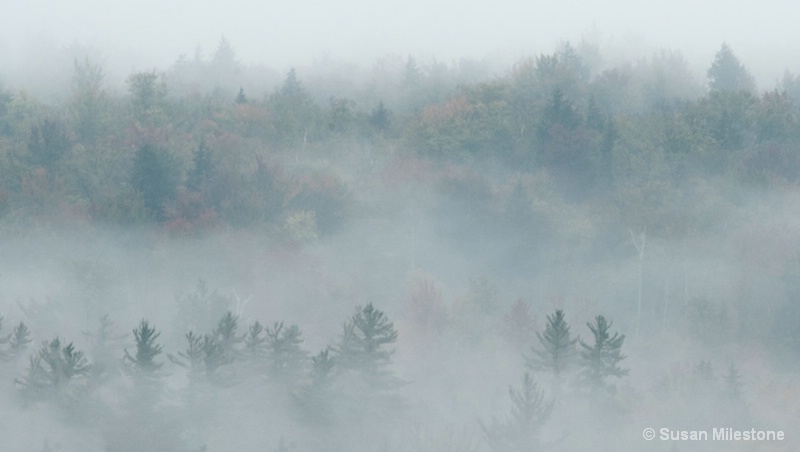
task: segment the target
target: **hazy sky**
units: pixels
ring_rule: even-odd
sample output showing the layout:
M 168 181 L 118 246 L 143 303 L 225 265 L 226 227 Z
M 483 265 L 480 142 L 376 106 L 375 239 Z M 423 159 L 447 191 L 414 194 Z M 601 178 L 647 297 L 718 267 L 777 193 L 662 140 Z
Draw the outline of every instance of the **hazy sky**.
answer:
M 722 42 L 727 41 L 762 84 L 774 81 L 787 69 L 800 73 L 800 31 L 793 22 L 800 16 L 800 2 L 781 0 L 713 0 L 583 1 L 500 0 L 496 2 L 467 0 L 347 0 L 325 1 L 303 0 L 282 1 L 230 0 L 223 2 L 143 0 L 131 1 L 86 0 L 0 0 L 0 17 L 4 18 L 0 33 L 0 54 L 15 55 L 6 64 L 18 63 L 21 44 L 40 46 L 64 46 L 73 42 L 100 49 L 108 64 L 128 64 L 126 71 L 170 64 L 182 53 L 192 55 L 197 45 L 210 54 L 223 34 L 230 40 L 241 60 L 247 63 L 262 63 L 278 68 L 304 64 L 325 54 L 338 59 L 369 62 L 388 53 L 410 53 L 448 60 L 463 56 L 475 58 L 498 55 L 512 60 L 525 53 L 549 52 L 560 39 L 576 40 L 589 35 L 605 45 L 631 46 L 630 56 L 643 48 L 666 47 L 681 50 L 692 64 L 707 66 Z

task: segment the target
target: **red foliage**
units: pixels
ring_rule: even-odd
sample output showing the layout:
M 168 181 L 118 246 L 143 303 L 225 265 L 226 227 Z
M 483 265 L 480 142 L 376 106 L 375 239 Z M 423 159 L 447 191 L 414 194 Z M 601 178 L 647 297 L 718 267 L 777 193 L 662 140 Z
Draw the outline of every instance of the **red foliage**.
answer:
M 473 108 L 470 104 L 465 95 L 460 95 L 450 99 L 444 104 L 428 106 L 422 112 L 422 121 L 427 124 L 434 123 L 441 123 L 460 116 L 465 116 L 472 112 Z
M 218 216 L 215 210 L 211 207 L 207 206 L 201 193 L 190 191 L 181 191 L 178 195 L 175 203 L 166 209 L 167 219 L 165 226 L 168 232 L 173 233 L 190 234 L 210 229 L 217 225 Z

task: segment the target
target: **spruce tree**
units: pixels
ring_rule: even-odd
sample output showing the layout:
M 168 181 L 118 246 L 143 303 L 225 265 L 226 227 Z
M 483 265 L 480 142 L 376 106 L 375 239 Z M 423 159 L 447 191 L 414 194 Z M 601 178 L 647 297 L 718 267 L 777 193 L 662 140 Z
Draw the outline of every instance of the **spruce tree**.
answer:
M 300 376 L 303 371 L 306 364 L 307 357 L 306 352 L 302 350 L 301 345 L 303 342 L 302 334 L 298 326 L 293 324 L 286 328 L 283 322 L 275 322 L 273 328 L 266 328 L 266 337 L 270 360 L 270 372 L 272 376 L 280 380 L 287 381 L 293 380 Z
M 542 427 L 550 417 L 554 405 L 553 401 L 546 402 L 543 392 L 539 390 L 530 373 L 525 372 L 523 376 L 522 385 L 520 389 L 509 388 L 509 395 L 513 405 L 511 414 L 502 422 L 493 419 L 492 424 L 488 426 L 480 421 L 480 425 L 492 450 L 496 452 L 503 452 L 536 450 L 541 446 L 540 433 Z
M 397 340 L 398 335 L 393 323 L 388 320 L 384 313 L 370 303 L 366 306 L 357 308 L 350 321 L 345 323 L 339 346 L 339 361 L 343 368 L 356 370 L 372 376 L 383 376 L 387 374 L 386 367 L 391 363 L 391 356 L 394 351 L 385 348 Z
M 590 345 L 579 338 L 579 343 L 583 349 L 581 353 L 581 379 L 585 386 L 592 390 L 614 391 L 614 387 L 605 382 L 610 377 L 620 378 L 628 374 L 630 370 L 619 367 L 618 363 L 627 357 L 621 351 L 625 336 L 618 333 L 612 334 L 608 333 L 613 323 L 606 320 L 604 316 L 600 315 L 595 318 L 595 323 L 586 323 L 594 337 L 594 343 Z
M 533 371 L 544 371 L 552 374 L 556 384 L 563 379 L 564 374 L 574 364 L 577 353 L 575 346 L 578 338 L 572 338 L 569 325 L 565 319 L 564 311 L 559 309 L 554 314 L 547 317 L 548 322 L 543 335 L 537 331 L 536 335 L 540 344 L 541 348 L 532 348 L 533 355 L 526 357 L 526 366 Z
M 185 336 L 188 345 L 184 351 L 178 352 L 177 356 L 171 354 L 167 354 L 168 359 L 174 363 L 190 371 L 190 376 L 194 376 L 200 373 L 204 370 L 204 360 L 205 352 L 203 348 L 203 338 L 190 331 Z
M 163 365 L 163 363 L 156 362 L 155 358 L 162 353 L 162 346 L 156 342 L 161 333 L 156 331 L 155 327 L 150 325 L 148 321 L 143 319 L 138 327 L 133 330 L 134 337 L 136 342 L 136 354 L 132 356 L 127 349 L 124 351 L 125 359 L 129 362 L 132 369 L 139 374 L 153 376 Z
M 30 364 L 25 376 L 14 381 L 21 387 L 24 394 L 31 400 L 54 399 L 58 400 L 64 397 L 74 397 L 75 381 L 83 379 L 88 375 L 90 368 L 88 361 L 83 352 L 75 348 L 72 342 L 64 346 L 58 337 L 48 342 L 45 342 L 37 353 L 30 358 Z
M 318 424 L 327 424 L 333 420 L 331 387 L 334 380 L 335 361 L 330 347 L 318 353 L 311 360 L 312 362 L 307 381 L 293 397 L 295 403 L 300 413 L 300 420 L 305 423 Z
M 217 326 L 214 330 L 211 336 L 219 343 L 224 353 L 231 361 L 235 359 L 238 353 L 236 349 L 236 345 L 243 341 L 244 337 L 237 336 L 238 322 L 239 318 L 230 311 L 227 311 L 219 320 Z
M 248 331 L 244 337 L 244 349 L 247 356 L 253 361 L 254 361 L 265 354 L 267 349 L 267 340 L 264 327 L 256 320 L 248 329 Z
M 30 338 L 30 332 L 26 325 L 21 321 L 14 329 L 8 339 L 9 347 L 12 355 L 16 355 L 25 349 L 32 341 Z

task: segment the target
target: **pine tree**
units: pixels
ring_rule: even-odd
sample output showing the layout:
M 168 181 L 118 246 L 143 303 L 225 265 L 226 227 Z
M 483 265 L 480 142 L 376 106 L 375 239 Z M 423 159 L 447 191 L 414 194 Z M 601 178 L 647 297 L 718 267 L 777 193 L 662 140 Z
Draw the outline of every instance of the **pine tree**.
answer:
M 188 345 L 184 351 L 178 352 L 178 356 L 167 354 L 168 359 L 174 363 L 190 371 L 190 375 L 196 375 L 204 370 L 204 362 L 205 352 L 203 348 L 203 339 L 190 331 L 185 336 Z
M 236 347 L 237 344 L 243 341 L 244 337 L 237 335 L 238 323 L 239 318 L 230 311 L 227 311 L 219 320 L 217 326 L 214 330 L 211 336 L 219 343 L 224 353 L 231 361 L 235 359 L 238 354 Z
M 318 424 L 327 424 L 333 420 L 331 387 L 334 380 L 335 361 L 330 347 L 318 353 L 311 359 L 312 363 L 307 382 L 303 385 L 297 393 L 293 395 L 293 399 L 300 412 L 300 420 L 307 423 Z
M 201 142 L 198 148 L 193 154 L 193 165 L 187 175 L 186 186 L 189 190 L 197 192 L 203 192 L 209 189 L 209 184 L 213 177 L 216 169 L 212 151 L 207 146 L 205 142 Z
M 83 335 L 89 338 L 92 343 L 91 355 L 93 360 L 93 372 L 97 377 L 106 374 L 111 374 L 119 367 L 118 352 L 124 348 L 124 342 L 130 334 L 113 334 L 113 327 L 114 323 L 110 320 L 108 313 L 99 318 L 99 324 L 97 328 L 94 332 L 82 332 Z
M 161 333 L 156 331 L 155 327 L 151 326 L 147 320 L 143 319 L 138 327 L 133 330 L 134 337 L 136 342 L 136 353 L 133 357 L 126 348 L 124 352 L 125 358 L 130 364 L 133 370 L 139 374 L 153 376 L 163 365 L 163 363 L 156 362 L 155 358 L 162 353 L 162 345 L 155 343 Z
M 579 339 L 579 343 L 583 349 L 581 353 L 581 378 L 584 384 L 592 390 L 614 391 L 614 387 L 606 383 L 606 379 L 613 377 L 620 378 L 627 375 L 629 371 L 618 366 L 619 362 L 627 357 L 621 351 L 625 336 L 618 333 L 610 335 L 609 331 L 613 323 L 608 321 L 600 314 L 595 319 L 595 323 L 586 323 L 594 337 L 594 344 L 590 345 Z
M 480 421 L 481 427 L 492 450 L 496 452 L 509 452 L 537 450 L 540 446 L 540 431 L 551 415 L 554 403 L 545 401 L 543 392 L 539 390 L 530 373 L 525 372 L 523 376 L 522 385 L 520 389 L 509 388 L 509 395 L 513 405 L 511 413 L 503 423 L 494 419 L 489 427 Z
M 75 396 L 72 392 L 75 388 L 73 382 L 84 378 L 88 375 L 90 368 L 88 361 L 83 352 L 75 348 L 72 342 L 64 346 L 58 337 L 49 342 L 45 342 L 37 353 L 30 358 L 30 364 L 25 376 L 20 379 L 15 379 L 15 383 L 19 385 L 25 395 L 34 400 L 49 399 L 60 399 L 65 396 L 70 397 Z
M 248 357 L 254 361 L 266 353 L 267 347 L 267 340 L 264 327 L 256 320 L 249 328 L 244 338 L 245 350 Z
M 306 352 L 302 350 L 301 345 L 303 342 L 302 334 L 298 326 L 294 324 L 288 327 L 284 327 L 284 322 L 275 322 L 273 328 L 266 328 L 266 339 L 271 363 L 270 372 L 276 378 L 283 381 L 290 381 L 296 379 L 303 371 L 306 364 L 307 357 Z
M 548 321 L 544 334 L 536 333 L 541 349 L 531 348 L 534 354 L 526 358 L 526 366 L 533 371 L 544 371 L 552 373 L 554 378 L 560 381 L 565 371 L 569 370 L 577 355 L 576 344 L 578 338 L 571 338 L 570 327 L 565 318 L 564 311 L 559 309 L 552 315 L 547 317 Z
M 723 43 L 719 51 L 716 53 L 714 61 L 708 70 L 707 74 L 709 81 L 709 87 L 712 92 L 717 91 L 728 91 L 735 92 L 744 91 L 750 93 L 754 93 L 756 89 L 754 80 L 752 76 L 740 62 L 727 43 Z
M 390 364 L 393 351 L 385 348 L 396 341 L 398 336 L 393 324 L 388 319 L 383 312 L 377 309 L 370 302 L 367 306 L 358 308 L 350 321 L 345 323 L 339 346 L 339 361 L 343 368 L 357 370 L 372 376 L 383 376 L 387 374 L 386 367 Z
M 146 143 L 135 152 L 134 163 L 131 178 L 132 187 L 142 198 L 145 207 L 155 219 L 163 221 L 166 217 L 165 204 L 175 198 L 178 184 L 178 164 L 175 158 L 167 151 Z
M 30 332 L 26 325 L 21 321 L 14 329 L 8 340 L 10 350 L 13 355 L 17 355 L 26 348 L 32 341 L 30 338 Z

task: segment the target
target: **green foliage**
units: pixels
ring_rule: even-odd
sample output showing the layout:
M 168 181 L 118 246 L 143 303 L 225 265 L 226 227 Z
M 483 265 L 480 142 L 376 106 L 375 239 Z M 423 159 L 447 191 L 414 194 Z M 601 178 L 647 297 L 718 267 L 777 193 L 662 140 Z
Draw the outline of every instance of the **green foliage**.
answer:
M 133 330 L 133 334 L 136 342 L 136 351 L 135 355 L 131 355 L 127 350 L 124 351 L 124 356 L 131 368 L 136 374 L 146 376 L 155 376 L 164 363 L 156 362 L 156 357 L 162 353 L 162 346 L 156 342 L 161 333 L 156 331 L 155 327 L 150 325 L 148 321 L 143 319 L 140 323 L 138 327 Z
M 138 149 L 135 154 L 131 176 L 131 183 L 134 190 L 142 197 L 145 207 L 156 220 L 166 220 L 166 204 L 174 200 L 177 192 L 178 182 L 178 163 L 168 151 L 146 143 Z
M 607 382 L 608 378 L 620 378 L 628 375 L 629 370 L 619 367 L 619 363 L 627 357 L 621 351 L 625 336 L 618 333 L 611 335 L 609 331 L 613 323 L 607 321 L 604 316 L 600 315 L 595 318 L 595 323 L 586 323 L 595 338 L 593 344 L 588 344 L 579 338 L 579 343 L 582 348 L 580 355 L 581 370 L 580 374 L 581 380 L 586 387 L 592 391 L 612 392 L 616 388 Z
M 293 400 L 300 413 L 300 419 L 304 422 L 315 424 L 330 424 L 333 420 L 333 394 L 332 387 L 334 380 L 335 361 L 331 348 L 327 348 L 311 358 L 311 366 L 306 381 L 297 393 L 293 394 Z
M 32 165 L 43 167 L 48 172 L 48 176 L 52 178 L 68 150 L 71 148 L 71 142 L 65 127 L 61 122 L 53 118 L 45 118 L 32 126 L 28 143 L 28 149 L 30 153 Z
M 211 184 L 215 176 L 216 170 L 216 165 L 212 151 L 208 147 L 204 141 L 199 146 L 193 153 L 193 165 L 187 175 L 186 184 L 186 188 L 192 191 L 201 192 L 207 192 L 212 188 Z
M 135 120 L 146 126 L 156 126 L 163 118 L 165 113 L 166 99 L 168 92 L 168 88 L 162 77 L 158 75 L 155 71 L 150 72 L 143 72 L 132 74 L 127 80 L 128 88 L 132 98 L 131 103 Z
M 380 132 L 386 132 L 391 127 L 393 116 L 392 111 L 386 107 L 381 100 L 376 107 L 372 111 L 369 118 L 369 122 L 371 126 Z
M 109 104 L 106 94 L 103 89 L 103 80 L 105 75 L 101 66 L 92 63 L 87 56 L 82 63 L 76 58 L 73 63 L 74 71 L 72 83 L 72 94 L 70 102 L 70 107 L 75 119 L 75 130 L 77 134 L 84 143 L 89 143 L 102 136 L 106 129 L 109 118 L 107 116 Z
M 19 386 L 24 395 L 31 400 L 60 400 L 65 397 L 71 398 L 77 395 L 74 391 L 84 382 L 91 368 L 83 352 L 75 348 L 72 342 L 64 346 L 58 337 L 49 342 L 45 342 L 37 353 L 30 357 L 30 363 L 25 375 L 21 378 L 15 379 L 15 383 Z
M 556 382 L 562 380 L 566 372 L 570 370 L 577 357 L 576 343 L 579 339 L 571 337 L 569 325 L 565 319 L 563 310 L 558 309 L 555 313 L 547 317 L 548 321 L 544 333 L 536 333 L 540 346 L 532 348 L 533 355 L 526 357 L 526 366 L 533 371 L 544 371 L 552 374 Z
M 521 389 L 509 388 L 509 395 L 513 404 L 511 414 L 502 422 L 495 419 L 488 426 L 480 421 L 480 425 L 491 449 L 496 452 L 518 452 L 536 450 L 542 446 L 540 438 L 541 429 L 550 417 L 555 403 L 545 401 L 544 394 L 538 387 L 529 373 L 524 372 Z
M 248 332 L 244 335 L 244 349 L 246 354 L 253 362 L 258 360 L 267 353 L 267 338 L 264 327 L 257 320 L 248 328 Z
M 193 292 L 180 294 L 175 298 L 178 306 L 178 314 L 176 322 L 182 331 L 211 331 L 220 326 L 219 321 L 227 315 L 229 306 L 233 304 L 232 300 L 228 297 L 221 295 L 216 290 L 210 291 L 205 280 L 199 279 Z
M 224 352 L 228 356 L 232 359 L 237 355 L 236 345 L 242 341 L 243 337 L 238 336 L 237 331 L 239 318 L 230 311 L 227 311 L 219 320 L 216 327 L 212 333 L 211 337 L 218 341 Z
M 9 347 L 12 355 L 17 355 L 26 349 L 28 345 L 33 341 L 30 338 L 30 332 L 27 326 L 21 321 L 14 329 L 8 338 Z
M 393 324 L 382 311 L 375 308 L 371 302 L 365 306 L 357 308 L 351 319 L 344 324 L 343 331 L 338 347 L 337 361 L 342 368 L 355 370 L 363 373 L 371 377 L 385 377 L 389 373 L 387 368 L 391 363 L 391 357 L 394 351 L 386 348 L 397 340 L 398 334 Z
M 280 381 L 287 382 L 295 381 L 304 371 L 306 366 L 307 356 L 306 352 L 302 350 L 301 345 L 304 341 L 301 331 L 297 325 L 292 325 L 285 327 L 283 322 L 275 322 L 273 326 L 265 330 L 270 363 L 269 371 L 272 376 Z
M 273 118 L 277 142 L 290 148 L 296 148 L 305 144 L 308 140 L 309 133 L 314 131 L 319 114 L 318 109 L 298 78 L 295 69 L 290 69 L 282 86 L 269 97 L 267 104 L 273 114 Z
M 730 47 L 727 43 L 723 43 L 707 73 L 709 81 L 709 87 L 712 92 L 719 91 L 731 91 L 736 92 L 743 91 L 749 93 L 755 93 L 755 83 L 752 76 L 733 53 Z

